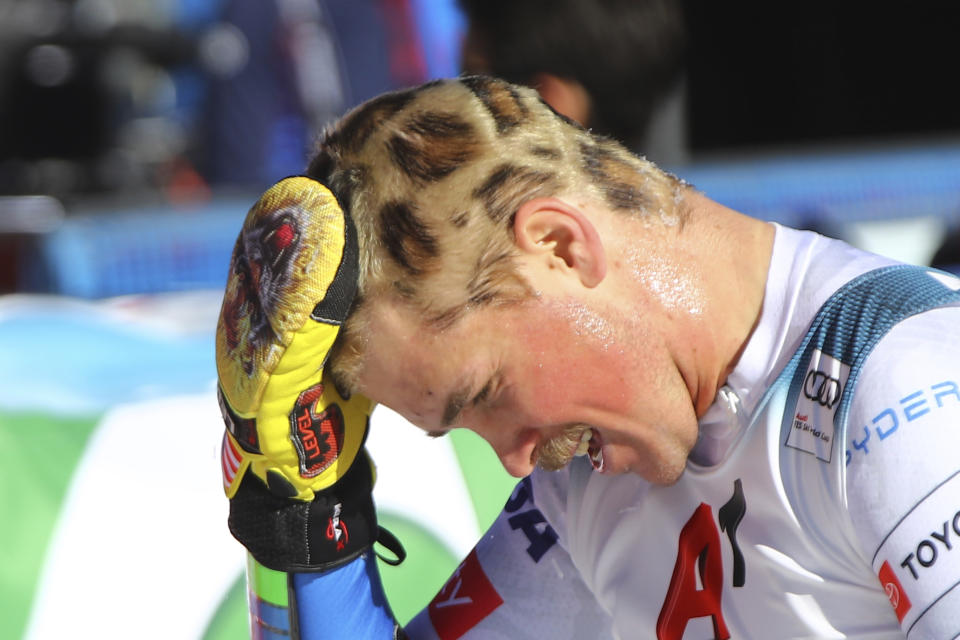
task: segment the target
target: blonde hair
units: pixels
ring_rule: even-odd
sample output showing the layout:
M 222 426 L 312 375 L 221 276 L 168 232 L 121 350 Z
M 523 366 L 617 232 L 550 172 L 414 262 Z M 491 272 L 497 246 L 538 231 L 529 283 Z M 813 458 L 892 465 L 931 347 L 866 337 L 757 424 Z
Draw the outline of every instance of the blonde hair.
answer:
M 598 137 L 553 111 L 534 90 L 480 75 L 440 81 L 381 96 L 356 107 L 323 135 L 307 173 L 329 186 L 356 225 L 360 257 L 357 301 L 335 350 L 333 368 L 348 389 L 362 351 L 364 309 L 371 299 L 393 295 L 416 309 L 429 324 L 448 325 L 473 306 L 519 300 L 531 294 L 514 268 L 513 218 L 520 205 L 534 197 L 575 195 L 601 202 L 612 209 L 638 215 L 654 213 L 677 218 L 676 200 L 682 182 L 612 140 Z

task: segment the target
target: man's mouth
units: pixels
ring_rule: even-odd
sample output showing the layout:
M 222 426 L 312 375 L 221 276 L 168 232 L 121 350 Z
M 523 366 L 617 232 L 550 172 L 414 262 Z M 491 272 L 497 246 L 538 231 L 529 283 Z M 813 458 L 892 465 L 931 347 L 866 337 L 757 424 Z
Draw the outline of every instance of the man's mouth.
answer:
M 570 425 L 564 429 L 562 433 L 548 440 L 534 450 L 532 457 L 535 464 L 548 471 L 556 471 L 568 465 L 573 458 L 577 456 L 588 455 L 594 467 L 599 470 L 603 469 L 602 441 L 596 429 L 583 425 Z
M 587 455 L 594 469 L 600 472 L 604 471 L 604 460 L 602 446 L 602 440 L 594 428 L 587 428 L 581 435 L 580 442 L 575 453 L 576 456 L 580 456 Z
M 592 438 L 592 429 L 587 427 L 581 434 L 579 443 L 574 455 L 577 456 L 581 456 L 586 455 L 589 451 L 589 445 Z

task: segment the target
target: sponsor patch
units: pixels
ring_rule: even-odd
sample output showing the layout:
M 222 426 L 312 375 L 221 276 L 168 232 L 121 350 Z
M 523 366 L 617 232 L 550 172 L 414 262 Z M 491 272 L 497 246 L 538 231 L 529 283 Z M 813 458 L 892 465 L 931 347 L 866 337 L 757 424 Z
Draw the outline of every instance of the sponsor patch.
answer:
M 503 600 L 487 577 L 480 564 L 475 549 L 470 553 L 429 605 L 428 614 L 440 640 L 457 640 L 501 605 Z
M 307 478 L 315 477 L 329 467 L 338 457 L 343 445 L 344 425 L 342 412 L 337 404 L 331 403 L 319 414 L 314 411 L 325 387 L 321 384 L 317 384 L 299 394 L 293 410 L 290 414 L 291 436 L 299 458 L 301 476 Z
M 808 365 L 797 401 L 792 413 L 792 423 L 785 445 L 811 454 L 828 464 L 832 458 L 834 434 L 835 428 L 833 419 L 850 371 L 849 366 L 819 350 L 815 350 Z
M 954 587 L 960 574 L 960 503 L 956 500 L 960 492 L 960 470 L 925 496 L 902 517 L 883 540 L 874 557 L 872 564 L 898 618 L 906 628 L 911 628 L 939 607 L 954 606 L 945 597 Z
M 944 409 L 956 410 L 956 406 L 960 401 L 960 386 L 955 380 L 945 380 L 919 388 L 899 399 L 896 403 L 890 402 L 872 418 L 871 422 L 856 429 L 850 424 L 848 431 L 852 448 L 846 449 L 846 460 L 848 465 L 855 460 L 859 460 L 882 447 L 884 442 L 893 435 L 892 443 L 901 438 L 911 438 L 911 430 L 899 428 L 916 422 L 917 427 L 923 426 L 931 419 L 943 420 L 939 413 Z
M 900 582 L 893 571 L 889 563 L 886 561 L 881 565 L 878 576 L 885 593 L 888 597 L 898 619 L 902 623 L 905 616 L 911 607 L 910 601 Z
M 340 519 L 342 511 L 342 504 L 337 502 L 334 506 L 334 512 L 328 519 L 328 523 L 325 534 L 327 539 L 336 545 L 336 551 L 339 552 L 343 551 L 349 541 L 349 532 L 345 522 Z

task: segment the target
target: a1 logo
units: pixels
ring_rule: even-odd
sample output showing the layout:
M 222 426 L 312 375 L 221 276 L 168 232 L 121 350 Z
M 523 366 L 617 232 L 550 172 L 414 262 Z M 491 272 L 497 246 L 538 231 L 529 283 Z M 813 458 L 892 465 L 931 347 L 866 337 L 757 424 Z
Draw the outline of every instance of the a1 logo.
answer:
M 657 621 L 656 633 L 658 640 L 680 640 L 690 619 L 711 616 L 715 640 L 726 640 L 731 637 L 723 617 L 721 603 L 723 572 L 720 533 L 710 505 L 701 502 L 679 534 L 677 558 L 669 587 Z M 747 510 L 741 480 L 737 479 L 734 484 L 734 495 L 718 511 L 719 528 L 727 533 L 733 552 L 734 562 L 733 587 L 742 587 L 745 583 L 745 564 L 736 539 L 736 531 Z

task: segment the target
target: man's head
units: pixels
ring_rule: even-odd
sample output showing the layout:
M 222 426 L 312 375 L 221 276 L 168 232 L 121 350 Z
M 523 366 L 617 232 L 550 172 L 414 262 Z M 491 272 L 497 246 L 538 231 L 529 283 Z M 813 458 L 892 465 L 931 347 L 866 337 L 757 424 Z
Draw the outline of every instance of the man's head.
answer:
M 523 203 L 541 197 L 583 198 L 631 216 L 657 215 L 675 217 L 679 181 L 610 140 L 595 136 L 551 110 L 533 90 L 479 76 L 436 82 L 373 99 L 348 114 L 324 135 L 307 173 L 329 186 L 357 225 L 361 256 L 358 307 L 383 296 L 401 298 L 436 327 L 451 323 L 469 308 L 521 299 L 531 292 L 515 271 L 515 215 Z M 347 340 L 348 353 L 360 348 Z M 356 333 L 348 322 L 346 334 Z
M 589 292 L 602 289 L 607 301 L 614 285 L 607 275 L 607 254 L 619 231 L 610 221 L 620 219 L 642 227 L 669 227 L 661 222 L 680 220 L 681 182 L 611 141 L 594 135 L 553 112 L 534 91 L 484 77 L 467 77 L 382 96 L 357 108 L 323 136 L 308 173 L 329 186 L 357 226 L 360 254 L 360 280 L 357 300 L 334 355 L 333 372 L 347 389 L 358 389 L 436 433 L 467 424 L 461 420 L 477 402 L 494 393 L 506 370 L 544 371 L 537 384 L 524 386 L 526 419 L 550 425 L 548 438 L 539 437 L 512 467 L 504 452 L 519 452 L 515 436 L 508 443 L 484 433 L 511 471 L 522 473 L 548 450 L 543 444 L 565 431 L 578 440 L 589 417 L 550 411 L 542 402 L 564 386 L 549 376 L 562 372 L 569 397 L 587 395 L 591 384 L 604 384 L 628 410 L 624 379 L 603 381 L 631 356 L 625 347 L 611 347 L 618 337 L 606 329 Z M 519 359 L 507 365 L 475 360 L 480 349 Z M 436 394 L 430 405 L 405 405 L 414 396 L 425 402 Z

